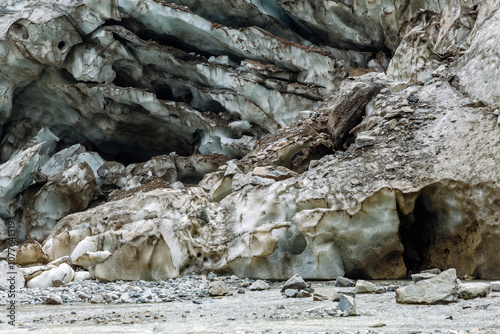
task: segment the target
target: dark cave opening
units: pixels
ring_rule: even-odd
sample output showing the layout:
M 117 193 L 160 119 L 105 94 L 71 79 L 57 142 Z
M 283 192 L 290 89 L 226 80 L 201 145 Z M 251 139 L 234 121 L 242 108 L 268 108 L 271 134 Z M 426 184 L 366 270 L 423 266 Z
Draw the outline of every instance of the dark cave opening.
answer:
M 424 191 L 416 200 L 414 210 L 410 214 L 406 215 L 399 212 L 400 225 L 399 232 L 401 241 L 404 247 L 403 260 L 407 269 L 407 275 L 419 272 L 433 267 L 429 256 L 432 251 L 433 246 L 431 240 L 435 239 L 436 229 L 439 223 L 437 213 L 428 205 L 431 199 Z

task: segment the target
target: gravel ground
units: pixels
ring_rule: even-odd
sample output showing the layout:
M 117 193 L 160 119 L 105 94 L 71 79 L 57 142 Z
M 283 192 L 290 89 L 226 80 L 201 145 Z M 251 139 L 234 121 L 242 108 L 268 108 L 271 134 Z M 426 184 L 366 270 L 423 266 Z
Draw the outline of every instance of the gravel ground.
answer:
M 126 282 L 100 283 L 96 281 L 77 282 L 63 287 L 42 290 L 36 289 L 22 289 L 19 294 L 20 305 L 16 305 L 16 327 L 7 325 L 6 314 L 1 317 L 0 333 L 77 333 L 83 330 L 89 333 L 286 333 L 359 333 L 367 334 L 402 333 L 500 333 L 500 292 L 492 292 L 488 297 L 464 300 L 447 305 L 402 305 L 396 303 L 394 291 L 377 294 L 359 294 L 355 297 L 359 316 L 329 316 L 328 310 L 334 308 L 339 303 L 331 301 L 314 301 L 312 297 L 304 298 L 286 298 L 279 292 L 283 282 L 269 282 L 272 289 L 261 291 L 249 291 L 250 280 L 242 280 L 235 277 L 215 277 L 209 275 L 208 279 L 203 276 L 191 276 L 160 282 Z M 210 296 L 210 284 L 216 281 L 222 282 L 230 289 L 227 296 Z M 312 288 L 325 291 L 335 290 L 334 282 L 312 282 Z M 47 305 L 41 304 L 50 296 L 59 296 L 64 303 L 60 305 Z M 393 282 L 373 282 L 382 287 L 406 285 L 407 281 Z M 354 288 L 340 288 L 345 292 L 352 292 Z M 0 301 L 7 300 L 2 291 Z

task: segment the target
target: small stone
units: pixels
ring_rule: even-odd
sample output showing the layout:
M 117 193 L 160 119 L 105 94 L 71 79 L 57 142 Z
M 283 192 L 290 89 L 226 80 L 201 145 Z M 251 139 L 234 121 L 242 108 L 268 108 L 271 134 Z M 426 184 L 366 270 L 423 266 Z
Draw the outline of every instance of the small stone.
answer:
M 51 296 L 47 297 L 43 303 L 43 304 L 48 305 L 59 305 L 63 304 L 62 298 L 60 296 L 54 295 L 56 296 Z
M 207 275 L 207 279 L 211 281 L 215 280 L 216 276 L 217 278 L 216 274 L 215 274 L 212 272 L 211 272 Z
M 360 147 L 371 146 L 375 144 L 375 137 L 370 134 L 372 133 L 364 132 L 360 132 L 357 136 L 355 142 L 358 147 Z
M 376 286 L 376 285 L 370 282 L 362 280 L 358 280 L 356 283 L 355 288 L 355 293 L 374 293 L 377 287 Z
M 401 110 L 406 113 L 413 113 L 414 111 L 411 107 L 405 106 L 406 107 L 402 107 Z
M 491 288 L 492 291 L 496 292 L 500 292 L 500 281 L 493 281 L 495 282 L 490 282 Z
M 335 286 L 338 287 L 354 287 L 355 285 L 355 281 L 348 278 L 342 277 L 337 277 Z
M 373 291 L 377 294 L 382 294 L 387 292 L 387 288 L 385 287 L 376 287 L 375 291 Z
M 297 297 L 300 298 L 306 298 L 311 297 L 311 293 L 305 290 L 300 290 L 298 293 Z
M 356 303 L 354 298 L 350 296 L 348 296 L 344 294 L 340 294 L 339 304 L 338 307 L 339 311 L 340 311 L 347 314 L 348 315 L 357 315 Z
M 210 296 L 223 296 L 227 295 L 230 291 L 229 287 L 223 283 L 219 281 L 217 281 L 215 282 L 210 284 L 210 288 L 209 288 L 208 292 Z
M 362 183 L 357 179 L 354 178 L 350 180 L 350 183 L 353 185 L 358 185 Z
M 285 306 L 283 305 L 278 305 L 277 309 L 285 309 Z
M 239 282 L 239 286 L 243 288 L 251 286 L 253 283 L 249 281 L 244 281 L 240 283 Z
M 239 289 L 238 289 L 237 293 L 240 294 L 245 294 L 245 290 L 241 288 Z
M 283 166 L 266 166 L 262 167 L 255 167 L 252 173 L 253 175 L 265 178 L 269 178 L 278 181 L 297 176 L 298 174 Z
M 375 324 L 369 327 L 374 328 L 379 328 L 384 327 L 387 325 L 384 323 L 379 323 Z
M 281 292 L 283 292 L 288 289 L 295 289 L 300 291 L 305 289 L 309 286 L 307 284 L 299 274 L 296 274 L 286 281 L 281 290 Z
M 391 130 L 393 130 L 398 125 L 398 121 L 395 119 L 393 119 L 385 123 L 385 125 L 386 129 Z
M 257 280 L 249 286 L 249 290 L 254 291 L 259 291 L 268 290 L 271 288 L 269 284 L 262 280 Z
M 284 291 L 284 295 L 288 298 L 296 298 L 298 294 L 298 290 L 294 289 L 287 289 Z
M 104 303 L 104 297 L 101 295 L 94 295 L 91 300 L 91 303 L 95 304 L 99 304 Z
M 408 102 L 413 103 L 417 103 L 419 101 L 418 97 L 413 94 L 410 94 L 407 98 Z
M 458 291 L 459 298 L 464 299 L 472 299 L 480 297 L 486 297 L 491 291 L 491 285 L 487 283 L 467 283 L 465 284 L 460 284 L 459 287 L 459 293 Z

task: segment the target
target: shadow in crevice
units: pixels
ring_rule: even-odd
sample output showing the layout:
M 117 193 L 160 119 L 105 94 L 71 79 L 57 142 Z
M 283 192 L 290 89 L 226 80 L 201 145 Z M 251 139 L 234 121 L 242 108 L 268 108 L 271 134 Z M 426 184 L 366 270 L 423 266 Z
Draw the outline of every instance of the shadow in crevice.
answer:
M 399 231 L 400 239 L 404 247 L 403 259 L 406 266 L 408 275 L 427 269 L 436 268 L 443 270 L 455 268 L 459 276 L 475 276 L 477 265 L 476 251 L 481 239 L 481 231 L 478 213 L 479 212 L 477 200 L 471 196 L 473 189 L 469 185 L 452 181 L 434 183 L 423 188 L 416 194 L 408 194 L 403 205 L 400 201 L 398 208 L 400 223 Z

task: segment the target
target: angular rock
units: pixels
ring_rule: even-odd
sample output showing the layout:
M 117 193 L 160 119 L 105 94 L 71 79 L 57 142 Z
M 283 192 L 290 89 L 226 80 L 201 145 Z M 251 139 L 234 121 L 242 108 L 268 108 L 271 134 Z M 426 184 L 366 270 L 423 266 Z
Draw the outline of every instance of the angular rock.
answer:
M 258 141 L 253 150 L 244 157 L 241 162 L 245 167 L 258 166 L 284 166 L 296 172 L 301 172 L 307 170 L 311 161 L 327 154 L 333 153 L 333 141 L 327 133 L 325 124 L 310 119 L 306 119 L 301 121 L 295 122 L 286 127 L 281 128 L 277 132 L 267 136 Z M 252 171 L 249 167 L 247 171 Z
M 319 287 L 321 288 L 316 288 L 314 293 L 313 296 L 313 300 L 318 301 L 322 301 L 326 300 L 333 301 L 338 301 L 340 297 L 340 296 L 339 292 L 335 289 L 327 288 L 323 288 Z
M 297 298 L 307 298 L 312 296 L 312 294 L 308 291 L 304 290 L 300 290 L 297 295 Z
M 230 291 L 230 289 L 227 285 L 222 282 L 218 281 L 211 283 L 209 288 L 208 291 L 209 295 L 212 296 L 223 296 L 227 295 Z
M 264 167 L 256 167 L 253 169 L 252 174 L 259 177 L 272 179 L 276 181 L 279 181 L 299 175 L 285 167 L 281 166 L 266 166 Z
M 72 268 L 68 264 L 64 263 L 57 267 L 43 272 L 26 283 L 27 288 L 43 288 L 53 287 L 59 284 L 66 284 L 72 281 L 74 277 L 74 272 Z
M 345 277 L 337 277 L 336 279 L 335 286 L 338 287 L 354 287 L 356 283 L 357 282 L 353 280 Z
M 369 132 L 361 132 L 356 136 L 356 140 L 355 142 L 358 147 L 372 146 L 375 144 L 376 138 Z
M 104 303 L 104 297 L 101 295 L 96 295 L 92 296 L 92 297 L 90 301 L 93 304 L 100 304 Z
M 356 283 L 354 291 L 356 294 L 361 293 L 372 293 L 376 292 L 377 286 L 374 284 L 370 282 L 362 280 L 357 280 Z
M 459 287 L 457 282 L 456 271 L 455 269 L 450 269 L 443 272 L 436 277 L 420 281 L 416 283 L 400 288 L 396 290 L 396 300 L 398 303 L 409 304 L 445 304 L 459 301 L 458 300 L 458 293 Z
M 47 256 L 44 252 L 41 245 L 37 242 L 27 241 L 22 244 L 16 249 L 16 258 L 15 263 L 20 265 L 33 264 L 37 263 L 38 264 L 45 264 L 49 262 Z
M 490 283 L 491 287 L 491 291 L 498 292 L 500 292 L 500 281 L 495 281 Z
M 462 299 L 472 299 L 480 297 L 484 298 L 485 297 L 490 293 L 492 289 L 490 284 L 486 283 L 465 283 L 459 285 L 458 297 Z
M 32 266 L 25 268 L 20 268 L 19 270 L 22 274 L 24 277 L 25 282 L 27 282 L 37 276 L 44 272 L 57 267 L 57 266 L 50 264 L 42 266 Z
M 254 282 L 248 287 L 250 291 L 260 291 L 267 290 L 271 289 L 270 285 L 264 281 L 262 280 L 258 280 Z
M 325 101 L 319 108 L 320 112 L 324 113 L 328 115 L 328 130 L 332 137 L 336 149 L 342 148 L 342 146 L 349 133 L 355 126 L 359 124 L 364 113 L 364 109 L 371 99 L 379 93 L 385 86 L 385 76 L 380 74 L 371 74 L 359 77 L 354 80 L 345 81 L 336 94 Z
M 247 185 L 256 186 L 267 186 L 275 182 L 274 180 L 267 178 L 256 176 L 249 174 L 237 174 L 233 176 L 232 185 L 232 191 L 237 191 L 241 189 Z
M 281 292 L 283 292 L 288 289 L 294 289 L 299 291 L 304 290 L 308 288 L 308 284 L 304 281 L 301 275 L 297 274 L 287 280 L 284 284 L 281 290 Z
M 338 306 L 338 310 L 350 316 L 354 316 L 359 314 L 357 314 L 357 309 L 355 299 L 354 297 L 343 294 L 340 294 L 339 302 Z
M 284 296 L 288 298 L 296 298 L 298 295 L 299 291 L 296 289 L 287 289 L 283 291 Z

